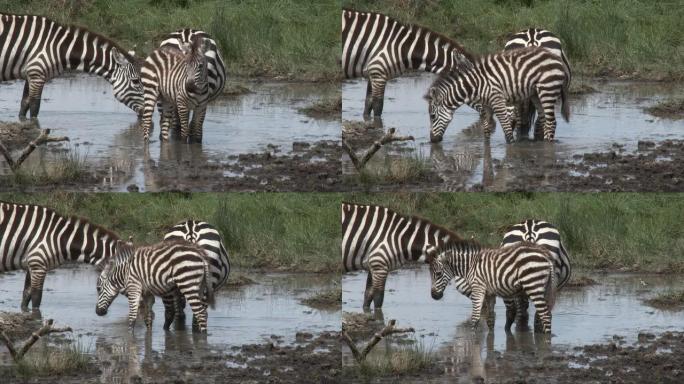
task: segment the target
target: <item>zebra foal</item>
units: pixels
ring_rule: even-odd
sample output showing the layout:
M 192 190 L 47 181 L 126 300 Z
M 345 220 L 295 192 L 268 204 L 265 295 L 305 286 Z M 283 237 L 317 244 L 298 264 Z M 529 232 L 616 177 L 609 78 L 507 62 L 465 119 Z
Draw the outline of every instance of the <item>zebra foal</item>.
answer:
M 207 60 L 205 53 L 207 46 L 203 38 L 195 36 L 190 43 L 182 44 L 179 50 L 172 46 L 164 46 L 157 49 L 150 54 L 143 64 L 141 71 L 142 81 L 144 89 L 144 105 L 142 113 L 141 125 L 145 142 L 149 142 L 149 137 L 152 126 L 152 117 L 155 105 L 160 101 L 161 109 L 160 139 L 167 142 L 169 135 L 169 124 L 173 119 L 176 112 L 180 123 L 181 140 L 188 141 L 196 137 L 201 141 L 201 132 L 189 131 L 189 111 L 205 107 L 209 99 L 209 85 L 207 76 Z
M 143 111 L 143 89 L 140 79 L 140 72 L 135 58 L 110 39 L 81 27 L 59 24 L 46 17 L 30 15 L 17 15 L 0 13 L 0 81 L 26 79 L 20 106 L 19 116 L 25 118 L 30 109 L 30 115 L 33 119 L 38 116 L 43 88 L 46 82 L 68 70 L 82 71 L 99 75 L 112 84 L 115 98 L 139 114 Z
M 551 311 L 555 300 L 556 274 L 550 252 L 542 247 L 529 244 L 520 244 L 501 248 L 483 249 L 472 255 L 472 249 L 457 244 L 439 248 L 433 248 L 427 253 L 426 261 L 429 265 L 431 277 L 431 296 L 436 300 L 442 299 L 444 291 L 449 282 L 457 276 L 467 282 L 473 307 L 471 319 L 474 328 L 478 326 L 484 304 L 492 309 L 496 295 L 507 299 L 513 299 L 523 293 L 532 300 L 539 316 L 543 333 L 551 333 Z
M 95 312 L 99 316 L 104 316 L 114 299 L 121 293 L 127 296 L 129 304 L 128 324 L 130 329 L 134 328 L 141 304 L 146 325 L 149 329 L 152 324 L 151 306 L 155 295 L 163 297 L 173 295 L 176 290 L 187 300 L 197 321 L 197 329 L 201 332 L 207 332 L 207 305 L 213 305 L 214 300 L 210 269 L 205 251 L 196 245 L 184 242 L 173 242 L 169 241 L 150 246 L 134 247 L 130 244 L 119 248 L 115 257 L 111 259 L 98 278 L 97 286 L 98 298 Z
M 561 113 L 565 120 L 569 120 L 568 88 L 569 82 L 568 69 L 560 58 L 543 48 L 535 47 L 528 47 L 485 56 L 475 60 L 473 68 L 467 71 L 451 72 L 442 75 L 433 83 L 426 96 L 431 124 L 430 138 L 433 143 L 442 141 L 444 133 L 455 112 L 462 104 L 466 104 L 481 112 L 485 120 L 484 134 L 488 139 L 495 127 L 494 114 L 502 125 L 507 144 L 514 141 L 511 118 L 507 112 L 507 104 L 515 104 L 531 98 L 537 110 L 543 127 L 543 136 L 545 141 L 553 141 L 556 126 L 555 105 L 559 98 L 562 102 Z

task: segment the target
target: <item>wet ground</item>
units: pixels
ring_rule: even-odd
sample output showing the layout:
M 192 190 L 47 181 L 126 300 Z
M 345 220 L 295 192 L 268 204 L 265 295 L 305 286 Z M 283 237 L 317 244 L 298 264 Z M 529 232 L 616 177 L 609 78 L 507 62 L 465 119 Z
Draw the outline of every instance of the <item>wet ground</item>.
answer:
M 458 108 L 441 144 L 429 143 L 429 121 L 426 101 L 422 98 L 435 77 L 429 74 L 397 78 L 387 85 L 382 122 L 370 121 L 364 125 L 375 127 L 375 131 L 395 127 L 398 134 L 415 136 L 415 141 L 391 145 L 381 150 L 372 161 L 376 167 L 388 166 L 387 159 L 408 158 L 419 159 L 427 164 L 424 179 L 416 182 L 407 179 L 406 184 L 420 189 L 439 190 L 507 191 L 512 190 L 570 191 L 643 190 L 647 184 L 658 190 L 673 190 L 684 191 L 684 179 L 678 169 L 681 144 L 684 139 L 684 121 L 650 116 L 644 109 L 660 101 L 684 95 L 683 89 L 675 84 L 639 82 L 614 82 L 573 79 L 582 85 L 583 92 L 570 96 L 571 112 L 570 124 L 559 120 L 556 132 L 557 143 L 552 144 L 528 141 L 506 145 L 499 125 L 488 144 L 484 142 L 481 128 L 476 123 L 479 117 L 475 111 L 466 106 Z M 363 103 L 366 89 L 365 80 L 343 82 L 343 119 L 348 127 L 362 122 Z M 348 157 L 343 155 L 343 169 L 345 174 L 355 174 Z M 368 137 L 365 147 L 382 134 L 366 129 Z M 393 184 L 380 182 L 376 189 L 393 189 Z M 595 162 L 596 157 L 608 157 L 617 161 Z M 649 156 L 655 146 L 662 150 L 654 156 Z M 363 142 L 354 147 L 358 152 L 364 148 Z M 651 143 L 649 148 L 639 143 Z
M 213 382 L 221 378 L 266 379 L 266 382 L 296 382 L 294 374 L 305 365 L 307 372 L 305 382 L 320 382 L 325 378 L 333 379 L 339 371 L 340 352 L 337 337 L 341 320 L 339 310 L 318 310 L 303 305 L 299 302 L 313 293 L 333 287 L 335 279 L 330 275 L 248 274 L 257 284 L 222 289 L 217 296 L 216 308 L 209 310 L 209 333 L 205 336 L 193 334 L 190 329 L 163 331 L 163 306 L 159 300 L 154 307 L 156 319 L 150 332 L 146 331 L 144 324 L 140 319 L 132 336 L 127 329 L 127 302 L 125 297 L 118 297 L 105 317 L 98 317 L 94 311 L 97 298 L 95 287 L 97 274 L 90 268 L 80 266 L 72 268 L 62 268 L 50 273 L 47 277 L 41 310 L 43 318 L 52 318 L 60 325 L 70 325 L 74 330 L 73 338 L 92 352 L 95 373 L 76 377 L 77 381 L 111 383 L 146 382 L 192 382 L 206 380 Z M 17 311 L 24 278 L 23 273 L 8 273 L 0 275 L 0 308 L 4 311 Z M 0 363 L 6 368 L 10 363 L 8 354 L 0 347 Z
M 549 383 L 582 382 L 582 378 L 594 382 L 626 382 L 638 382 L 669 364 L 672 376 L 663 375 L 663 382 L 679 382 L 684 376 L 684 363 L 674 350 L 684 351 L 684 336 L 676 332 L 684 331 L 684 318 L 681 313 L 657 310 L 645 305 L 643 301 L 663 291 L 682 288 L 684 283 L 676 276 L 627 274 L 588 275 L 599 284 L 578 288 L 566 288 L 559 293 L 553 313 L 553 333 L 550 342 L 545 337 L 524 331 L 515 331 L 509 336 L 504 331 L 505 309 L 501 300 L 497 301 L 495 331 L 490 333 L 484 323 L 474 332 L 468 322 L 471 309 L 470 301 L 450 286 L 441 301 L 431 299 L 429 272 L 424 268 L 397 271 L 389 275 L 383 310 L 384 320 L 396 319 L 399 327 L 415 327 L 415 337 L 396 337 L 377 346 L 373 353 L 381 354 L 389 348 L 399 348 L 414 340 L 433 352 L 436 360 L 434 370 L 426 374 L 406 377 L 406 382 L 425 380 L 438 383 L 503 382 L 530 382 Z M 360 313 L 366 273 L 355 273 L 343 276 L 343 312 Z M 370 329 L 354 334 L 357 344 L 370 339 L 371 332 L 382 327 L 381 321 L 373 320 L 369 323 Z M 354 364 L 348 348 L 343 346 L 343 362 L 346 367 Z M 656 356 L 663 358 L 656 365 Z
M 77 158 L 87 170 L 83 178 L 66 184 L 69 189 L 118 191 L 133 190 L 145 191 L 174 190 L 301 190 L 335 190 L 340 177 L 339 123 L 337 119 L 310 117 L 298 111 L 322 100 L 336 98 L 339 94 L 339 86 L 332 83 L 273 83 L 253 81 L 244 83 L 249 92 L 221 97 L 210 105 L 204 125 L 203 144 L 159 143 L 156 125 L 148 151 L 144 147 L 134 113 L 112 97 L 110 84 L 97 77 L 80 75 L 55 79 L 45 86 L 38 123 L 42 129 L 50 128 L 52 136 L 68 136 L 70 143 L 40 148 L 26 161 L 25 168 L 42 168 L 63 160 L 65 151 L 70 159 Z M 0 121 L 7 123 L 16 122 L 23 83 L 9 82 L 0 85 Z M 7 175 L 9 171 L 4 161 L 0 163 L 0 175 Z

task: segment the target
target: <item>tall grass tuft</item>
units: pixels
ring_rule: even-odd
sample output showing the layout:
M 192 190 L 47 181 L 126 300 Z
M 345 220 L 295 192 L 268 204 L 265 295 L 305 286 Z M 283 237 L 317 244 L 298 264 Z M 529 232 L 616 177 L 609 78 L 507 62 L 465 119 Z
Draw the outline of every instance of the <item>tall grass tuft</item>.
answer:
M 55 376 L 85 371 L 90 367 L 91 361 L 88 348 L 78 342 L 57 347 L 42 343 L 26 354 L 23 359 L 19 361 L 16 367 L 18 375 L 26 377 L 41 376 Z

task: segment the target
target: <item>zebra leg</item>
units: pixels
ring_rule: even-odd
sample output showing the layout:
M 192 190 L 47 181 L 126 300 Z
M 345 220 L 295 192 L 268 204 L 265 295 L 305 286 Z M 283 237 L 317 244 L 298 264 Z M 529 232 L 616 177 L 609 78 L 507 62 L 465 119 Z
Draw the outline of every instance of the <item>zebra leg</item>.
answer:
M 127 287 L 126 291 L 128 296 L 129 309 L 128 324 L 129 331 L 133 331 L 135 326 L 142 298 L 142 290 L 136 286 L 132 285 Z
M 156 93 L 153 98 L 148 99 L 146 98 L 144 103 L 141 120 L 141 126 L 143 133 L 144 142 L 149 144 L 149 139 L 152 128 L 152 117 L 154 112 L 154 108 L 156 103 Z
M 520 136 L 523 137 L 528 138 L 531 124 L 531 113 L 533 110 L 533 106 L 531 100 L 528 99 L 520 103 L 519 116 L 519 128 Z
M 511 124 L 511 120 L 506 111 L 506 104 L 504 99 L 497 97 L 490 102 L 492 103 L 491 107 L 497 118 L 501 124 L 505 137 L 507 144 L 512 143 L 515 139 L 513 133 L 513 129 Z
M 489 330 L 493 330 L 495 325 L 495 307 L 496 295 L 486 295 L 483 310 L 486 315 L 486 322 Z
M 162 297 L 165 310 L 165 321 L 163 326 L 164 330 L 169 330 L 171 325 L 175 318 L 176 313 L 175 308 L 176 300 L 175 295 L 166 295 Z
M 539 315 L 543 333 L 551 333 L 551 312 L 549 308 L 548 304 L 544 295 L 544 291 L 535 286 L 524 285 L 523 289 L 527 294 L 527 295 L 534 304 L 536 312 Z
M 384 299 L 385 287 L 386 282 L 387 274 L 386 272 L 378 272 L 373 274 L 373 288 L 372 286 L 373 293 L 373 297 L 374 309 L 379 309 L 382 307 Z
M 385 88 L 387 81 L 384 75 L 382 70 L 378 71 L 373 71 L 369 72 L 369 81 L 371 85 L 372 103 L 371 109 L 373 110 L 373 116 L 377 119 L 381 118 L 382 113 L 384 104 L 384 98 Z
M 510 333 L 512 325 L 516 319 L 516 304 L 515 300 L 510 298 L 504 299 L 504 303 L 506 307 L 506 315 L 505 332 Z
M 180 129 L 181 139 L 184 143 L 189 141 L 189 122 L 188 124 L 189 116 L 189 111 L 186 104 L 180 101 L 177 105 L 177 109 L 178 117 L 180 121 Z
M 545 119 L 541 102 L 540 101 L 536 94 L 529 99 L 536 111 L 536 116 L 537 116 L 534 127 L 534 140 L 538 141 L 543 139 L 543 127 Z
M 181 287 L 180 289 L 182 294 L 186 300 L 193 312 L 193 317 L 197 319 L 197 324 L 196 329 L 193 325 L 193 330 L 197 330 L 202 333 L 205 333 L 207 330 L 207 305 L 200 294 L 198 287 Z
M 364 294 L 364 298 L 363 309 L 367 311 L 370 307 L 370 305 L 373 300 L 372 276 L 372 272 L 368 271 L 367 279 L 366 284 L 366 288 Z
M 152 311 L 152 307 L 154 303 L 154 296 L 149 294 L 145 294 L 147 295 L 143 295 L 141 302 L 141 306 L 143 314 L 143 318 L 147 329 L 151 329 L 154 317 L 154 312 Z
M 41 77 L 37 78 L 29 78 L 29 90 L 28 94 L 29 100 L 29 106 L 31 118 L 37 118 L 39 112 L 43 88 L 45 83 L 45 79 Z
M 35 312 L 39 309 L 42 299 L 42 295 L 44 282 L 47 271 L 46 263 L 39 257 L 32 257 L 30 255 L 27 262 L 28 266 L 28 272 L 30 275 L 30 300 L 32 304 L 32 308 Z M 28 305 L 28 300 L 26 303 L 26 308 Z
M 22 296 L 21 309 L 23 311 L 28 311 L 28 305 L 31 300 L 31 277 L 30 270 L 26 271 L 25 283 L 23 292 Z
M 370 118 L 370 114 L 372 110 L 372 89 L 371 80 L 369 79 L 367 83 L 367 89 L 365 101 L 364 106 L 364 110 L 363 115 L 364 119 Z
M 165 103 L 161 105 L 158 105 L 158 109 L 160 114 L 160 141 L 165 142 L 169 140 L 169 126 L 171 125 L 173 118 L 173 113 L 172 108 L 167 104 Z
M 474 329 L 478 328 L 481 317 L 482 308 L 486 299 L 486 292 L 484 288 L 478 284 L 473 284 L 471 296 L 472 304 L 471 324 Z
M 483 121 L 483 126 L 484 138 L 489 139 L 494 131 L 496 126 L 496 124 L 493 118 L 493 112 L 491 108 L 484 106 L 481 109 L 481 116 L 484 116 Z
M 199 107 L 194 110 L 191 125 L 190 133 L 191 141 L 195 142 L 200 143 L 202 142 L 203 130 L 203 123 L 206 115 L 206 111 L 207 107 L 206 105 Z
M 24 86 L 22 98 L 20 106 L 19 117 L 21 120 L 25 119 L 29 109 L 30 100 L 29 95 L 29 82 L 27 79 L 24 84 Z
M 528 324 L 529 318 L 528 312 L 529 304 L 527 296 L 522 293 L 515 298 L 516 312 L 516 320 L 515 318 L 516 325 L 516 329 L 521 330 L 529 330 Z

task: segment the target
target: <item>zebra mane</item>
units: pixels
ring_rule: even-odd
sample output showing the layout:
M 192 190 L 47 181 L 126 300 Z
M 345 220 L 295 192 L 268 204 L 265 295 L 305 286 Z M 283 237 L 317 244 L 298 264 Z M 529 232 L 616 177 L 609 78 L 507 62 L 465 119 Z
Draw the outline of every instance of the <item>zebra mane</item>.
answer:
M 482 244 L 474 239 L 466 239 L 460 238 L 458 239 L 452 240 L 439 247 L 433 247 L 427 252 L 425 260 L 426 263 L 431 263 L 434 258 L 439 255 L 450 250 L 457 249 L 455 250 L 461 251 L 474 248 L 477 249 L 482 249 L 487 248 Z

